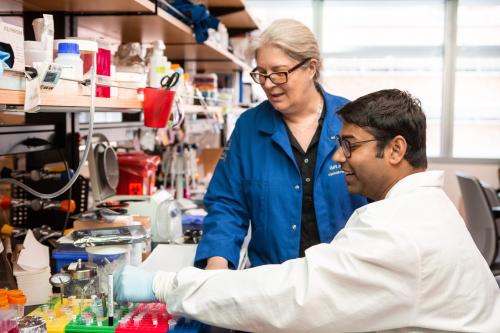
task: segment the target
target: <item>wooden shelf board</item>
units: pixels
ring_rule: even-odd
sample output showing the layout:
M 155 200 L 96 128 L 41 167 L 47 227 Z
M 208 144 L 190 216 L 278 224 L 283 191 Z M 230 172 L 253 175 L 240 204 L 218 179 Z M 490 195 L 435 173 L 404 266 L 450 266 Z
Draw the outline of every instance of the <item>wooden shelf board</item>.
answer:
M 86 108 L 89 104 L 89 97 L 80 95 L 76 96 L 71 96 L 53 95 L 49 93 L 42 93 L 42 102 L 41 106 L 45 108 L 56 107 L 68 109 L 69 108 Z M 105 108 L 107 112 L 114 108 L 116 112 L 122 109 L 131 110 L 131 109 L 142 110 L 142 102 L 135 99 L 128 99 L 106 98 L 96 97 L 96 108 Z M 20 91 L 6 90 L 0 89 L 0 104 L 15 105 L 24 105 L 24 92 Z M 219 106 L 209 106 L 206 108 L 200 105 L 184 105 L 185 112 L 190 114 L 195 113 L 221 113 L 223 108 Z M 239 107 L 233 107 L 236 109 Z
M 244 7 L 244 1 L 242 0 L 203 0 L 203 3 L 208 7 Z
M 219 68 L 227 70 L 249 69 L 249 66 L 226 50 L 221 49 L 209 42 L 202 44 L 196 44 L 195 39 L 190 28 L 175 18 L 160 9 L 159 16 L 112 16 L 108 17 L 96 16 L 79 17 L 79 24 L 83 27 L 125 42 L 130 42 L 141 41 L 144 43 L 148 43 L 158 40 L 162 40 L 166 41 L 166 54 L 169 59 L 177 61 L 217 62 L 222 64 Z M 213 66 L 209 65 L 205 68 L 216 68 Z M 203 68 L 204 64 L 200 64 L 199 69 Z M 129 29 L 132 25 L 135 29 Z
M 167 45 L 166 55 L 176 61 L 183 60 L 203 62 L 207 64 L 199 64 L 200 69 L 205 69 L 230 71 L 250 68 L 245 63 L 226 50 L 221 49 L 209 42 L 202 44 L 196 44 L 191 28 L 162 9 L 158 9 L 158 15 L 142 15 L 82 16 L 78 18 L 78 25 L 86 29 L 122 42 L 135 42 L 150 43 L 157 40 L 164 40 Z M 6 0 L 1 0 L 2 4 L 0 8 L 5 7 L 4 2 L 10 7 L 17 6 L 44 8 L 44 11 L 59 10 L 94 12 L 99 11 L 103 12 L 118 9 L 125 11 L 154 11 L 154 4 L 146 0 L 113 0 L 109 1 L 93 0 Z M 243 6 L 242 1 L 219 2 L 214 0 L 213 5 Z M 227 15 L 231 21 L 236 13 Z
M 220 16 L 217 18 L 229 29 L 238 29 L 242 28 L 253 29 L 258 29 L 258 25 L 256 23 L 247 11 L 245 10 L 237 12 Z
M 191 29 L 186 25 L 172 16 L 159 9 L 159 16 L 85 16 L 78 19 L 79 25 L 86 28 L 111 37 L 122 42 L 137 42 L 150 43 L 157 40 L 163 40 L 167 43 L 190 43 L 194 42 Z
M 167 45 L 166 54 L 169 59 L 175 61 L 197 61 L 197 68 L 207 68 L 211 67 L 214 68 L 210 63 L 218 63 L 221 65 L 216 67 L 230 71 L 244 69 L 248 69 L 251 67 L 229 52 L 215 47 L 210 42 L 206 42 L 205 44 Z
M 259 28 L 256 22 L 251 16 L 246 9 L 240 11 L 224 15 L 217 16 L 228 29 L 246 28 L 251 29 L 257 29 Z M 243 0 L 203 0 L 203 2 L 209 9 L 212 8 L 238 8 L 243 9 L 245 8 L 245 4 Z
M 104 1 L 100 0 L 19 0 L 2 0 L 0 3 L 0 11 L 29 11 L 52 12 L 62 11 L 69 12 L 125 12 L 150 12 L 154 11 L 154 4 L 147 0 L 108 0 Z
M 74 96 L 56 95 L 49 93 L 41 93 L 41 106 L 68 107 L 88 107 L 90 102 L 89 96 Z M 128 99 L 108 98 L 96 97 L 96 108 L 117 109 L 142 109 L 142 102 L 135 99 Z M 15 105 L 23 105 L 25 93 L 22 91 L 4 90 L 0 89 L 0 104 Z

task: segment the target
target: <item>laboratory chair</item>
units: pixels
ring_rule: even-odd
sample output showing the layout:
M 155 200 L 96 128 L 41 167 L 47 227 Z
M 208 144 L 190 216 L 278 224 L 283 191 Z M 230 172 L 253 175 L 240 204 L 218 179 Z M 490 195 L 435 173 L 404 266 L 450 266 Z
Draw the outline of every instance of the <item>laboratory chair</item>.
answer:
M 477 178 L 461 173 L 457 173 L 457 178 L 462 194 L 466 216 L 467 223 L 467 227 L 478 248 L 487 262 L 494 274 L 500 274 L 499 238 L 492 208 L 488 201 L 485 191 Z
M 480 181 L 481 185 L 483 188 L 486 194 L 489 203 L 492 208 L 496 223 L 497 228 L 497 232 L 499 232 L 500 233 L 500 198 L 497 193 L 495 189 L 488 184 L 484 182 Z M 500 234 L 499 235 L 500 238 Z

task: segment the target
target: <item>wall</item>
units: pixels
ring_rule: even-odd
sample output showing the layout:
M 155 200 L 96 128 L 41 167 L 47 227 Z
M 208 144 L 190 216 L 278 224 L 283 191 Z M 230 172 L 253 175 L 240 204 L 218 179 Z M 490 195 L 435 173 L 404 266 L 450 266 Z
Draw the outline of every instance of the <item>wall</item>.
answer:
M 478 179 L 487 183 L 495 188 L 499 188 L 499 182 L 498 169 L 500 164 L 484 164 L 462 163 L 452 163 L 434 162 L 430 159 L 429 164 L 429 170 L 445 170 L 445 179 L 444 188 L 446 192 L 455 205 L 460 208 L 460 203 L 461 194 L 456 176 L 456 172 L 462 172 L 477 177 Z

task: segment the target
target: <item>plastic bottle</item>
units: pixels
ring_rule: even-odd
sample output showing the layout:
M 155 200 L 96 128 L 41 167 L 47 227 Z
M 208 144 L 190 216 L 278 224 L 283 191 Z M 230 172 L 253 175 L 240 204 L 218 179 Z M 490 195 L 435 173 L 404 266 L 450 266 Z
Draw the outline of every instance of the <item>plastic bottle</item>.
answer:
M 170 64 L 167 60 L 167 58 L 164 54 L 165 46 L 164 42 L 160 40 L 153 42 L 153 52 L 150 59 L 149 64 L 149 69 L 148 82 L 150 87 L 156 88 L 160 88 L 161 84 L 160 83 L 161 80 L 165 75 L 170 74 Z
M 184 85 L 185 87 L 184 80 L 184 71 L 182 67 L 178 64 L 172 64 L 171 67 L 172 74 L 174 72 L 178 72 L 179 74 L 179 79 L 172 89 L 176 91 L 176 94 L 181 95 L 185 94 L 184 93 Z
M 24 307 L 27 301 L 27 300 L 26 296 L 22 295 L 17 295 L 15 296 L 9 296 L 8 298 L 10 306 L 11 309 L 16 311 L 17 313 L 17 317 L 23 317 L 24 315 Z
M 6 294 L 0 296 L 0 332 L 18 332 L 17 328 L 17 324 L 15 319 L 17 315 L 16 311 L 9 308 L 9 305 Z
M 83 62 L 81 58 L 78 44 L 74 43 L 58 43 L 58 54 L 54 62 L 62 66 L 61 78 L 83 81 Z M 79 86 L 77 82 L 72 82 L 60 80 L 55 88 L 56 92 L 61 92 L 65 94 L 71 94 L 75 95 L 79 93 Z
M 184 103 L 190 105 L 194 105 L 195 88 L 194 88 L 192 83 L 190 79 L 190 74 L 188 73 L 184 73 L 183 78 L 183 82 L 184 86 L 183 91 L 183 99 Z
M 58 43 L 58 54 L 54 62 L 62 65 L 62 70 L 61 77 L 70 79 L 81 80 L 83 79 L 83 62 L 80 57 L 80 53 L 78 44 L 74 43 Z

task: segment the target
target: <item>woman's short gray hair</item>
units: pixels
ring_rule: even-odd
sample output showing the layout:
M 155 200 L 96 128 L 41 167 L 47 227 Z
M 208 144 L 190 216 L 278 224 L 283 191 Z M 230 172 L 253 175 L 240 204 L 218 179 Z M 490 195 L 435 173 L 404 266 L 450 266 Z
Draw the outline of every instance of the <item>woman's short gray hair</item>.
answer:
M 300 62 L 308 58 L 315 58 L 318 62 L 318 67 L 314 78 L 316 82 L 319 78 L 321 66 L 321 61 L 319 45 L 314 35 L 310 29 L 302 23 L 296 20 L 290 19 L 280 19 L 275 21 L 258 36 L 252 40 L 249 50 L 252 56 L 256 57 L 259 49 L 265 46 L 273 46 L 277 47 L 290 57 Z

